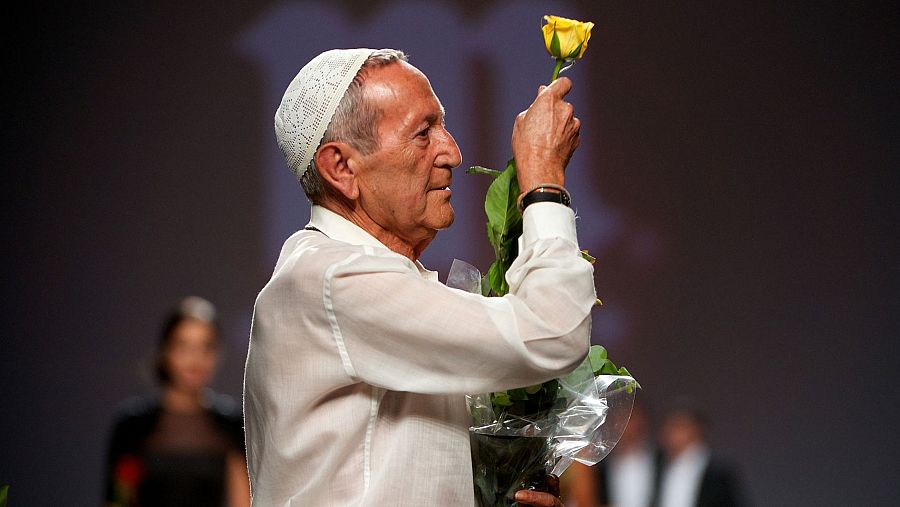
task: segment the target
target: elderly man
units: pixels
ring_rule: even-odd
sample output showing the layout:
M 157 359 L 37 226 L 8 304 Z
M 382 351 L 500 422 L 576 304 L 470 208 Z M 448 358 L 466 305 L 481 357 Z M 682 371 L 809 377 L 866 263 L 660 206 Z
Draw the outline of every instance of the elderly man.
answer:
M 275 117 L 277 142 L 312 203 L 310 224 L 286 240 L 272 277 L 256 299 L 245 377 L 245 423 L 253 501 L 258 506 L 312 505 L 317 506 L 471 506 L 473 499 L 467 416 L 463 395 L 535 384 L 568 373 L 582 360 L 588 349 L 594 289 L 591 265 L 580 257 L 572 212 L 564 187 L 564 168 L 578 143 L 579 122 L 564 99 L 572 84 L 563 78 L 540 90 L 533 104 L 516 119 L 512 142 L 521 189 L 526 189 L 523 232 L 518 256 L 507 275 L 511 293 L 503 297 L 484 297 L 446 287 L 416 260 L 441 228 L 450 226 L 455 215 L 450 203 L 452 170 L 462 162 L 458 146 L 444 125 L 444 110 L 425 76 L 395 50 L 356 49 L 327 51 L 306 64 L 289 86 Z M 547 493 L 518 492 L 521 502 L 531 505 L 562 505 Z

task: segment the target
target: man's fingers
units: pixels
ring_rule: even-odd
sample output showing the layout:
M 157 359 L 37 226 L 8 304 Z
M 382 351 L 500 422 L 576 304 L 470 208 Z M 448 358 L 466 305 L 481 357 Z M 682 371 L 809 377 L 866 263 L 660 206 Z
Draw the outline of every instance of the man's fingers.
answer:
M 574 132 L 573 139 L 574 137 L 573 150 L 578 147 L 580 143 L 580 133 L 581 123 L 578 118 L 574 118 L 573 126 L 574 128 Z
M 515 493 L 515 497 L 516 501 L 522 504 L 537 507 L 563 507 L 563 505 L 559 498 L 549 493 L 526 490 L 521 490 Z
M 550 93 L 561 99 L 569 93 L 573 86 L 571 80 L 566 77 L 559 77 L 548 86 L 546 88 L 542 93 Z
M 577 117 L 573 117 L 572 120 L 571 125 L 573 132 L 576 137 L 580 135 L 581 122 L 580 121 Z

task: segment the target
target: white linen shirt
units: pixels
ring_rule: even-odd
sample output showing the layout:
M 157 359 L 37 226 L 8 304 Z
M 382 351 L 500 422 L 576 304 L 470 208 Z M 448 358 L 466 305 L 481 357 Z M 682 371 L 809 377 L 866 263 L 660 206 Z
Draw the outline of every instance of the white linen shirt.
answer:
M 591 308 L 595 300 L 592 265 L 580 258 L 572 210 L 556 203 L 537 203 L 526 208 L 519 254 L 507 274 L 511 293 L 501 298 L 472 294 L 440 284 L 435 273 L 389 249 L 359 227 L 321 206 L 312 207 L 310 225 L 318 230 L 300 230 L 285 242 L 273 275 L 256 299 L 245 373 L 244 400 L 247 453 L 253 503 L 257 507 L 280 506 L 472 506 L 474 501 L 466 408 L 463 395 L 535 384 L 568 373 L 585 357 L 590 343 Z

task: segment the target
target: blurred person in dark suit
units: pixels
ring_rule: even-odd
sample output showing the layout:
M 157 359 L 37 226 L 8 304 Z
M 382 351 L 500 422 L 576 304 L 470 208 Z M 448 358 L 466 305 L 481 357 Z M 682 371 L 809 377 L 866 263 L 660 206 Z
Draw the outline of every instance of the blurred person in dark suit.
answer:
M 733 466 L 714 456 L 706 439 L 707 417 L 692 399 L 682 398 L 673 402 L 664 415 L 660 431 L 659 444 L 663 452 L 663 460 L 659 475 L 656 499 L 652 507 L 738 507 L 746 504 L 740 494 L 736 470 Z
M 733 466 L 713 455 L 706 438 L 707 418 L 694 401 L 685 397 L 673 400 L 663 415 L 656 444 L 654 441 L 646 406 L 637 400 L 627 428 L 618 444 L 607 458 L 592 468 L 574 463 L 564 478 L 564 497 L 577 507 L 739 507 L 746 504 L 740 494 L 737 473 Z
M 123 404 L 115 422 L 108 450 L 105 497 L 108 506 L 149 506 L 236 507 L 249 505 L 249 485 L 243 447 L 244 443 L 241 412 L 238 404 L 228 396 L 215 393 L 209 388 L 220 357 L 220 347 L 214 306 L 207 300 L 197 297 L 187 297 L 175 307 L 164 322 L 157 356 L 156 373 L 160 388 L 156 394 L 132 397 Z

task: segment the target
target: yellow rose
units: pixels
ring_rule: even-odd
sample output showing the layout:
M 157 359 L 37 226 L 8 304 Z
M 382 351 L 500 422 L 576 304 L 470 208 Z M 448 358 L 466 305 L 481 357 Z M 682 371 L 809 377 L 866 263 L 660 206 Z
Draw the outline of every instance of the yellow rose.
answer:
M 552 57 L 568 61 L 581 58 L 586 50 L 594 24 L 590 22 L 584 22 L 545 14 L 544 19 L 547 23 L 542 26 L 542 30 L 547 51 Z

